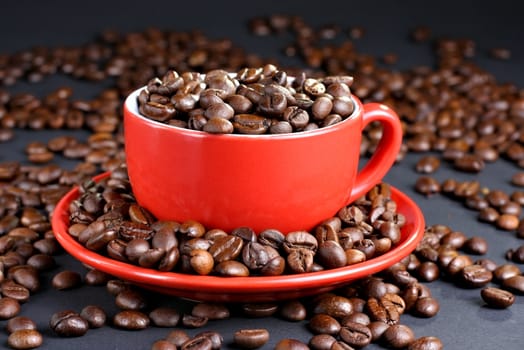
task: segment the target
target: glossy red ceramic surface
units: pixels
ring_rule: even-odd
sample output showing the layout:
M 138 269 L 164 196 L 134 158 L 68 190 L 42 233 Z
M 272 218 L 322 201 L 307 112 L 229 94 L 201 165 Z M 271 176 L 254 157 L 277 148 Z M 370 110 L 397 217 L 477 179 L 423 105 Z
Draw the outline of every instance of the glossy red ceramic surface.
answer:
M 338 209 L 359 197 L 380 181 L 394 163 L 401 144 L 402 135 L 401 124 L 395 112 L 383 105 L 372 103 L 363 105 L 354 97 L 356 109 L 353 115 L 340 123 L 313 131 L 274 135 L 242 135 L 238 134 L 218 135 L 176 127 L 154 121 L 139 115 L 137 105 L 138 90 L 126 99 L 124 107 L 124 124 L 126 160 L 133 191 L 139 203 L 160 219 L 182 221 L 192 219 L 202 222 L 205 226 L 230 230 L 236 227 L 248 226 L 259 232 L 268 228 L 276 228 L 285 233 L 301 229 L 310 229 L 323 220 L 335 214 Z M 375 120 L 383 124 L 383 135 L 375 154 L 357 176 L 362 129 Z
M 65 196 L 57 205 L 52 218 L 52 227 L 58 241 L 69 254 L 87 265 L 117 277 L 165 294 L 196 300 L 218 302 L 264 302 L 302 297 L 328 291 L 341 286 L 351 281 L 380 271 L 397 262 L 411 253 L 422 238 L 424 233 L 424 218 L 418 206 L 407 196 L 398 190 L 392 187 L 392 197 L 397 203 L 398 211 L 406 217 L 406 223 L 402 229 L 402 240 L 392 250 L 380 256 L 358 264 L 340 268 L 311 273 L 265 277 L 224 277 L 191 275 L 172 272 L 162 272 L 125 263 L 103 256 L 87 249 L 67 233 L 69 222 L 69 204 L 79 196 L 78 189 L 74 189 Z M 95 179 L 108 175 L 104 174 Z

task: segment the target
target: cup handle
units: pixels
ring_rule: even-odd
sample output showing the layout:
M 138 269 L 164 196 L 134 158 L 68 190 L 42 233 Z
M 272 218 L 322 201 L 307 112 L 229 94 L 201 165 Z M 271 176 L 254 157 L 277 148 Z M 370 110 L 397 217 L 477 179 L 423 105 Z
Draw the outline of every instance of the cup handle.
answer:
M 363 105 L 363 111 L 362 130 L 369 124 L 376 121 L 381 122 L 383 129 L 381 139 L 375 151 L 369 160 L 358 173 L 350 197 L 351 202 L 366 194 L 372 187 L 379 183 L 389 170 L 394 163 L 399 152 L 402 141 L 402 127 L 398 115 L 390 108 L 385 105 L 378 103 L 367 103 Z

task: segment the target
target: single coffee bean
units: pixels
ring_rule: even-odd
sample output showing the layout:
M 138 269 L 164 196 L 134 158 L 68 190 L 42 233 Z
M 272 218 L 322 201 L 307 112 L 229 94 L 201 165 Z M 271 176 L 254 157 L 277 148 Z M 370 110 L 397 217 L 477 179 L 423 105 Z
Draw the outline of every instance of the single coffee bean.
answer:
M 424 156 L 417 162 L 415 170 L 420 173 L 425 173 L 429 174 L 433 173 L 439 169 L 440 165 L 440 159 L 434 156 Z
M 207 338 L 211 341 L 213 350 L 220 350 L 223 342 L 223 338 L 221 334 L 215 331 L 202 331 L 204 332 L 197 333 L 194 337 L 194 338 L 198 338 L 203 337 Z
M 239 347 L 245 349 L 255 349 L 261 347 L 267 343 L 269 339 L 270 335 L 267 329 L 240 329 L 234 333 L 234 343 Z
M 518 275 L 503 280 L 502 282 L 502 286 L 503 288 L 512 292 L 516 294 L 523 295 L 524 295 L 524 275 Z
M 83 318 L 88 322 L 90 328 L 99 328 L 105 325 L 106 321 L 106 313 L 101 307 L 93 305 L 88 305 L 81 310 L 80 315 Z
M 301 321 L 305 319 L 307 315 L 306 306 L 305 308 L 304 304 L 297 300 L 291 300 L 282 304 L 280 308 L 280 315 L 285 319 L 289 321 Z
M 388 346 L 395 349 L 401 349 L 409 346 L 415 339 L 414 333 L 408 326 L 400 324 L 396 324 L 389 327 L 383 334 L 382 338 L 386 344 Z
M 43 337 L 41 333 L 34 329 L 21 329 L 15 331 L 8 336 L 7 342 L 8 346 L 13 349 L 20 349 L 18 350 L 27 349 L 33 349 L 41 346 L 43 342 Z
M 67 271 L 62 271 L 58 273 L 54 276 L 52 280 L 52 287 L 58 290 L 63 290 L 75 288 L 79 287 L 82 283 L 82 279 L 80 274 L 74 271 L 65 270 Z
M 310 338 L 309 345 L 313 350 L 328 350 L 332 349 L 333 344 L 337 342 L 337 339 L 331 335 L 327 334 L 319 334 Z
M 214 320 L 225 319 L 230 316 L 229 308 L 222 304 L 200 303 L 195 305 L 192 309 L 191 313 L 193 316 L 202 317 L 206 318 L 210 320 Z
M 234 126 L 232 122 L 226 119 L 217 117 L 216 117 L 209 119 L 202 129 L 203 131 L 215 134 L 229 134 L 233 132 L 234 130 Z
M 507 308 L 513 304 L 515 300 L 515 296 L 511 292 L 497 288 L 493 287 L 488 287 L 481 290 L 481 296 L 488 306 L 494 308 Z
M 326 314 L 316 314 L 309 320 L 308 327 L 314 334 L 325 334 L 336 335 L 341 331 L 341 326 L 339 322 L 333 317 Z
M 167 335 L 166 340 L 173 344 L 179 348 L 186 342 L 191 339 L 190 337 L 185 331 L 181 330 L 173 330 Z
M 35 330 L 37 329 L 36 324 L 33 320 L 27 317 L 23 316 L 16 316 L 14 317 L 9 319 L 6 325 L 6 329 L 8 333 L 12 333 L 18 330 Z
M 347 258 L 344 250 L 337 241 L 328 240 L 321 243 L 318 249 L 316 257 L 321 265 L 328 269 L 336 268 L 345 266 L 347 263 Z
M 274 350 L 309 350 L 308 346 L 304 343 L 296 339 L 287 338 L 281 340 L 275 345 Z
M 415 303 L 415 304 L 411 310 L 412 314 L 419 317 L 429 318 L 435 316 L 439 312 L 440 306 L 437 300 L 431 297 L 420 297 Z
M 115 303 L 117 307 L 123 310 L 140 310 L 144 309 L 147 305 L 147 301 L 143 294 L 137 290 L 131 289 L 127 289 L 122 291 L 117 295 L 115 299 Z
M 184 314 L 182 317 L 182 324 L 184 327 L 191 328 L 198 328 L 202 327 L 206 325 L 208 321 L 209 320 L 205 317 L 196 316 L 188 314 Z
M 359 348 L 364 347 L 371 343 L 372 335 L 370 329 L 366 326 L 359 323 L 353 322 L 345 322 L 343 327 L 340 330 L 339 337 L 347 344 Z
M 148 327 L 150 322 L 148 316 L 139 311 L 133 310 L 125 310 L 119 312 L 115 315 L 113 319 L 113 323 L 116 327 L 128 330 L 139 330 L 144 329 Z
M 487 241 L 483 237 L 475 236 L 470 238 L 465 241 L 463 246 L 462 247 L 463 250 L 470 254 L 481 255 L 483 255 L 487 253 L 488 249 L 488 245 Z
M 207 337 L 195 337 L 191 339 L 190 339 L 181 345 L 180 349 L 183 350 L 209 350 L 213 349 L 213 345 L 211 340 Z
M 20 311 L 21 307 L 20 308 L 20 303 L 15 299 L 9 297 L 5 297 L 0 299 L 0 319 L 10 319 L 16 316 Z
M 49 322 L 50 327 L 54 332 L 60 336 L 67 337 L 75 337 L 82 336 L 88 331 L 89 327 L 88 322 L 77 313 L 73 311 L 69 310 L 65 310 L 53 314 Z
M 104 272 L 99 270 L 94 269 L 90 269 L 85 275 L 84 280 L 87 285 L 97 286 L 100 285 L 105 285 L 111 278 L 111 276 Z
M 367 326 L 370 330 L 372 337 L 372 342 L 375 342 L 379 340 L 382 336 L 386 329 L 389 328 L 389 325 L 381 321 L 373 321 Z
M 245 315 L 249 317 L 256 317 L 254 318 L 267 317 L 274 315 L 278 310 L 278 304 L 270 303 L 249 303 L 241 305 L 242 310 Z
M 313 310 L 314 314 L 326 314 L 335 318 L 341 318 L 347 316 L 353 312 L 351 300 L 342 296 L 332 295 L 328 295 L 330 296 L 321 297 L 319 301 L 314 305 Z
M 170 307 L 158 307 L 153 310 L 149 313 L 149 317 L 151 321 L 155 326 L 160 327 L 176 327 L 180 319 L 180 315 L 178 311 L 174 308 Z
M 498 266 L 493 272 L 493 277 L 500 282 L 504 281 L 504 280 L 521 274 L 520 268 L 516 265 L 512 264 L 505 264 Z
M 444 347 L 442 342 L 439 338 L 431 336 L 425 336 L 415 340 L 408 346 L 407 350 L 442 350 Z
M 482 287 L 488 284 L 492 279 L 493 275 L 490 271 L 479 265 L 472 264 L 474 265 L 469 265 L 464 267 L 458 274 L 460 281 L 464 286 L 474 288 Z
M 156 340 L 151 347 L 151 350 L 177 350 L 177 349 L 176 345 L 173 344 L 166 340 Z

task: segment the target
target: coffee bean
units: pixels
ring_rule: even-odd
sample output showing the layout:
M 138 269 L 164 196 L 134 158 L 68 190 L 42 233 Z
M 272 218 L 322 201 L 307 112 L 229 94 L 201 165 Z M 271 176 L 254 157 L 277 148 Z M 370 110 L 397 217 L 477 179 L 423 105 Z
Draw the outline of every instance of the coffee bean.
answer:
M 437 300 L 431 297 L 420 297 L 416 302 L 412 310 L 412 312 L 415 316 L 429 318 L 434 316 L 440 311 L 440 306 Z
M 139 311 L 133 310 L 125 310 L 117 313 L 113 318 L 113 323 L 116 327 L 128 330 L 139 330 L 144 329 L 148 327 L 150 322 L 148 316 Z
M 49 324 L 50 328 L 57 334 L 64 337 L 74 337 L 83 336 L 88 330 L 89 326 L 88 322 L 77 313 L 73 311 L 69 310 L 65 310 L 53 314 L 50 319 Z
M 431 336 L 425 336 L 415 340 L 410 344 L 409 345 L 407 349 L 410 350 L 442 350 L 444 346 L 443 345 L 442 341 L 438 338 Z
M 117 294 L 115 299 L 115 303 L 117 307 L 123 310 L 141 310 L 147 307 L 147 301 L 144 295 L 140 292 L 136 290 L 132 289 L 126 289 Z
M 432 195 L 436 193 L 439 193 L 441 189 L 440 184 L 437 180 L 431 177 L 425 176 L 423 176 L 418 178 L 416 183 L 415 186 L 415 190 L 418 192 L 427 196 Z
M 84 280 L 87 286 L 88 285 L 96 286 L 101 285 L 105 285 L 111 278 L 111 276 L 102 271 L 94 269 L 90 269 L 85 275 Z
M 268 317 L 274 314 L 278 311 L 278 305 L 273 303 L 246 303 L 248 304 L 243 304 L 241 308 L 243 312 L 246 316 L 259 318 L 262 317 Z
M 520 295 L 524 294 L 524 275 L 519 275 L 507 278 L 502 281 L 502 287 L 516 294 Z
M 255 349 L 261 347 L 267 343 L 270 336 L 269 332 L 265 329 L 240 329 L 234 333 L 234 343 L 239 347 L 245 349 Z
M 216 320 L 229 318 L 230 314 L 229 309 L 225 305 L 221 304 L 200 303 L 195 305 L 192 309 L 191 314 L 194 316 L 206 318 L 210 320 Z
M 43 342 L 43 337 L 41 333 L 34 329 L 21 329 L 17 330 L 10 334 L 7 340 L 7 343 L 10 348 L 17 349 L 33 349 L 41 346 Z
M 12 333 L 19 330 L 35 330 L 37 329 L 36 324 L 33 320 L 27 317 L 23 316 L 16 316 L 9 319 L 6 325 L 6 329 L 8 333 Z
M 190 339 L 181 345 L 181 349 L 186 350 L 209 350 L 213 349 L 213 345 L 211 340 L 209 338 L 205 337 L 196 337 L 191 339 Z
M 312 337 L 311 338 L 309 342 L 309 345 L 312 349 L 317 350 L 327 350 L 332 349 L 333 344 L 337 342 L 336 338 L 328 334 L 319 334 Z
M 366 346 L 370 343 L 372 339 L 372 335 L 370 329 L 366 326 L 359 323 L 353 322 L 345 322 L 343 326 L 340 330 L 339 336 L 343 341 L 349 345 L 354 347 L 361 348 Z
M 177 349 L 176 345 L 173 344 L 166 340 L 156 340 L 151 347 L 151 350 L 175 350 Z
M 213 118 L 209 119 L 202 129 L 203 131 L 208 132 L 212 134 L 230 134 L 234 131 L 235 127 L 233 125 L 229 120 L 222 118 L 221 118 L 215 117 L 217 118 Z
M 307 315 L 306 308 L 303 303 L 297 300 L 292 300 L 282 304 L 280 308 L 280 315 L 285 319 L 289 321 L 301 321 L 305 319 Z
M 319 313 L 315 315 L 309 320 L 308 327 L 314 334 L 325 334 L 336 335 L 341 331 L 341 326 L 339 322 L 333 317 L 326 314 Z
M 307 350 L 308 346 L 304 343 L 296 339 L 287 338 L 281 340 L 275 345 L 274 350 Z
M 352 305 L 349 299 L 342 296 L 332 295 L 334 296 L 328 295 L 319 299 L 314 306 L 313 311 L 316 314 L 326 314 L 332 317 L 337 318 L 341 318 L 347 316 L 353 312 Z
M 508 291 L 493 287 L 487 287 L 481 290 L 481 296 L 488 306 L 494 308 L 508 308 L 514 303 L 515 299 L 514 295 Z
M 182 317 L 182 324 L 184 327 L 191 328 L 198 328 L 202 327 L 206 325 L 208 321 L 209 320 L 205 317 L 196 316 L 188 314 L 184 314 Z
M 15 299 L 9 297 L 5 297 L 0 299 L 0 319 L 10 319 L 14 317 L 19 313 L 21 308 L 19 302 Z
M 464 267 L 459 273 L 459 277 L 463 285 L 474 288 L 482 287 L 488 284 L 492 280 L 493 274 L 482 266 L 473 264 L 474 265 L 469 265 Z
M 498 228 L 509 231 L 517 229 L 519 224 L 519 219 L 516 215 L 508 214 L 501 214 L 496 220 L 496 224 Z
M 106 313 L 101 307 L 93 305 L 88 305 L 81 310 L 80 315 L 83 318 L 88 322 L 90 328 L 99 328 L 105 325 L 106 319 Z
M 400 324 L 395 325 L 391 325 L 383 334 L 382 338 L 386 344 L 390 347 L 395 349 L 399 349 L 407 347 L 416 339 L 413 332 L 408 326 Z
M 54 276 L 52 280 L 52 287 L 58 290 L 63 290 L 75 288 L 79 287 L 82 283 L 82 279 L 79 273 L 73 271 L 65 270 L 67 271 L 62 271 L 58 273 Z
M 190 337 L 185 331 L 181 330 L 173 330 L 167 335 L 166 340 L 178 347 L 181 347 L 182 345 L 183 344 L 189 340 L 190 340 Z
M 337 241 L 328 240 L 321 243 L 316 256 L 320 264 L 328 269 L 342 267 L 347 264 L 347 258 L 344 250 Z

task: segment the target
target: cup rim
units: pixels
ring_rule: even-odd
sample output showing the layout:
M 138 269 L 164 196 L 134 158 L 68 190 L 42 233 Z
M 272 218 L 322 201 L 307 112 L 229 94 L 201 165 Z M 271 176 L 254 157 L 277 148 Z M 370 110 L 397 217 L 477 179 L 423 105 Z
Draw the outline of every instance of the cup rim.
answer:
M 156 128 L 170 130 L 187 136 L 200 137 L 210 137 L 248 139 L 291 139 L 307 137 L 311 137 L 328 133 L 334 132 L 345 126 L 356 118 L 356 116 L 362 113 L 363 109 L 362 103 L 358 97 L 353 94 L 349 95 L 355 107 L 352 113 L 341 121 L 332 125 L 312 130 L 286 133 L 276 134 L 242 134 L 238 133 L 224 134 L 214 134 L 199 130 L 195 130 L 167 124 L 147 117 L 141 114 L 138 109 L 138 102 L 137 98 L 141 91 L 147 88 L 147 86 L 142 86 L 129 94 L 124 101 L 124 115 L 129 114 L 147 123 Z

